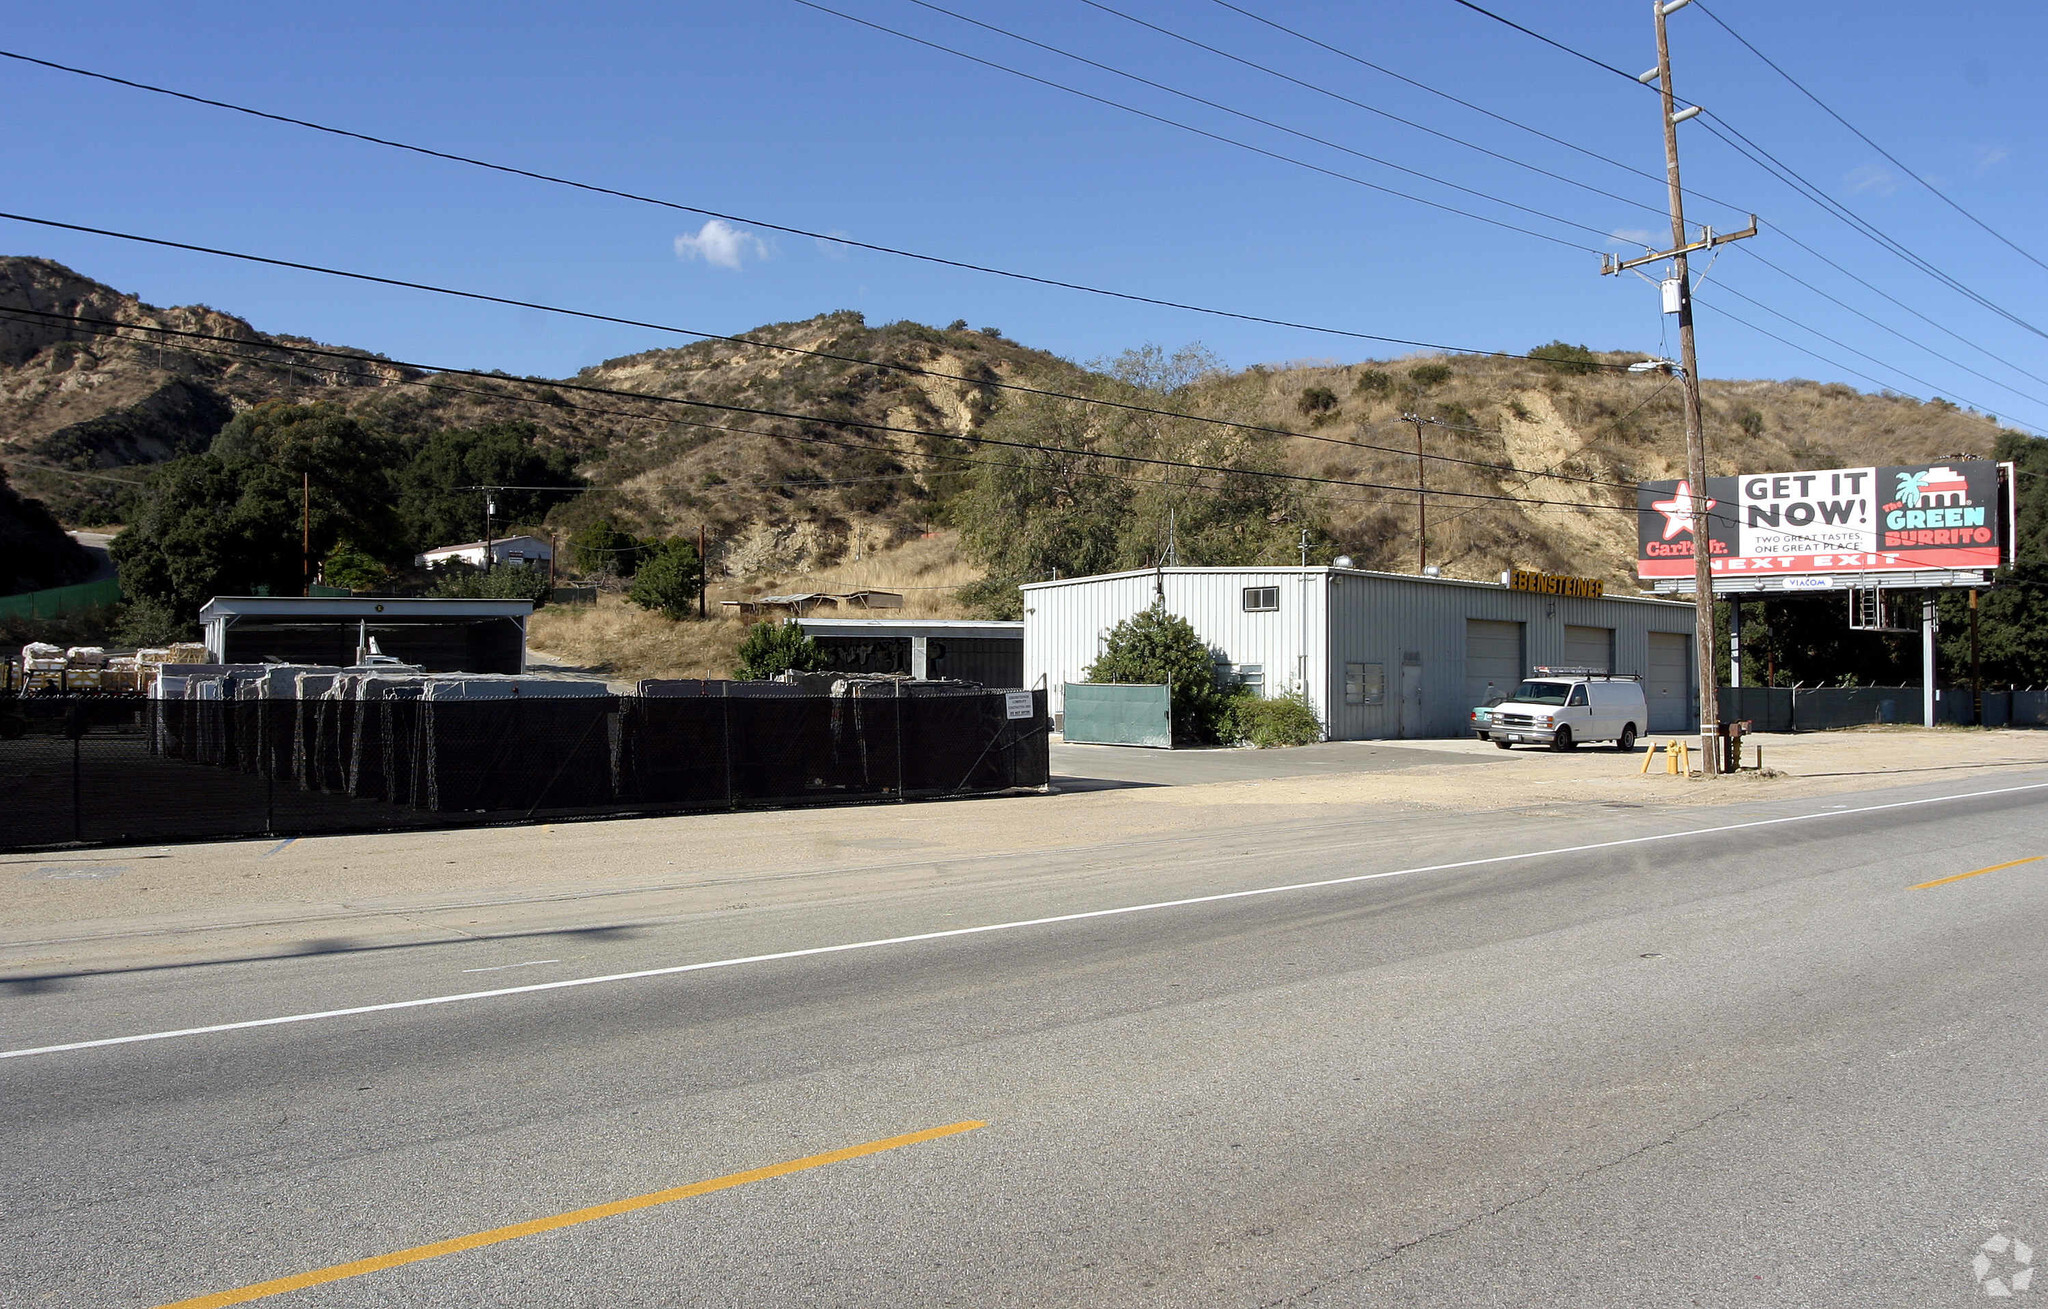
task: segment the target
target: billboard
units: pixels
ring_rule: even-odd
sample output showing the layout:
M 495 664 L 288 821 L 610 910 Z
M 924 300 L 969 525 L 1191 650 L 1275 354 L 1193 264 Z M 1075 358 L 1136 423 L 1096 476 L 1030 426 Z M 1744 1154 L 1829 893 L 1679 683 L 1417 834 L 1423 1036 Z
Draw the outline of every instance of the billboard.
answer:
M 1707 478 L 1705 489 L 1711 566 L 1717 577 L 1808 576 L 1821 585 L 1824 575 L 1996 569 L 2006 561 L 2011 533 L 2009 500 L 2001 491 L 2000 463 L 1962 459 L 1927 465 L 1865 467 Z M 1686 480 L 1638 484 L 1638 576 L 1647 581 L 1694 576 L 1693 491 Z

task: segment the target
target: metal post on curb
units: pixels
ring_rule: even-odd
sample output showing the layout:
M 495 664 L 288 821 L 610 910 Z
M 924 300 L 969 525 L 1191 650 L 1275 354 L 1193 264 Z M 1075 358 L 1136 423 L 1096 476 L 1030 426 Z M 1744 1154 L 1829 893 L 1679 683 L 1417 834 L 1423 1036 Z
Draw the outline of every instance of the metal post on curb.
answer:
M 73 818 L 73 840 L 83 841 L 83 821 L 81 767 L 81 742 L 83 731 L 79 704 L 75 701 L 67 706 L 69 718 L 67 725 L 72 742 L 71 783 Z

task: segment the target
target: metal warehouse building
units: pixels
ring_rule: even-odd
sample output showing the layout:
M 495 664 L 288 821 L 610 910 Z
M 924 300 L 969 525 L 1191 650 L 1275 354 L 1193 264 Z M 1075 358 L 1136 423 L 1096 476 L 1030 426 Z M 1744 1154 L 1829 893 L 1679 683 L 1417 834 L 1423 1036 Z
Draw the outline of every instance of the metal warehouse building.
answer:
M 1690 731 L 1698 717 L 1692 655 L 1693 605 L 1631 596 L 1590 598 L 1510 588 L 1505 584 L 1326 567 L 1158 568 L 1029 584 L 1024 591 L 1024 684 L 1047 686 L 1055 712 L 1061 712 L 1064 683 L 1083 681 L 1112 627 L 1156 603 L 1188 621 L 1213 652 L 1220 673 L 1271 695 L 1302 687 L 1331 739 L 1452 737 L 1466 732 L 1470 707 L 1511 690 L 1535 665 L 1571 664 L 1643 676 L 1652 732 Z

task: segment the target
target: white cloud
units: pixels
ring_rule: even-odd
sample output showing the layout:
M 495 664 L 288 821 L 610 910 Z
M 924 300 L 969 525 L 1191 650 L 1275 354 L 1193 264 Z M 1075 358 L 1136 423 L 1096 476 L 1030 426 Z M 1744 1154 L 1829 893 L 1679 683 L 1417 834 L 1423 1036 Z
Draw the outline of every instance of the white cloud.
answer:
M 1980 175 L 2006 160 L 2011 152 L 2004 146 L 1979 146 L 1976 151 L 1975 171 Z
M 1844 180 L 1848 183 L 1851 193 L 1874 193 L 1880 195 L 1891 195 L 1897 191 L 1900 182 L 1892 173 L 1875 165 L 1864 165 L 1848 173 Z
M 1651 233 L 1646 229 L 1633 228 L 1631 229 L 1617 229 L 1609 233 L 1608 244 L 1650 247 Z
M 819 250 L 825 257 L 837 260 L 847 259 L 850 252 L 847 246 L 836 240 L 819 238 L 814 241 Z M 825 234 L 825 238 L 849 238 L 851 233 L 835 228 Z
M 700 258 L 715 266 L 737 271 L 748 258 L 759 260 L 769 258 L 770 249 L 767 243 L 754 233 L 715 218 L 707 220 L 695 235 L 683 234 L 675 237 L 674 246 L 677 257 L 685 259 Z

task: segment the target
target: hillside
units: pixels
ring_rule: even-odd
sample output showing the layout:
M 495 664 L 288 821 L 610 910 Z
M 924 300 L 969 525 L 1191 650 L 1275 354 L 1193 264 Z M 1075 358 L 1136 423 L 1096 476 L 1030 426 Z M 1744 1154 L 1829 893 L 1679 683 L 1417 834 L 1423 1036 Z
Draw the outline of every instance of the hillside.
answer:
M 550 526 L 570 529 L 603 515 L 650 534 L 711 533 L 714 577 L 733 585 L 799 584 L 822 569 L 855 567 L 869 585 L 905 584 L 889 572 L 907 544 L 949 541 L 947 502 L 992 454 L 963 441 L 1001 407 L 1031 403 L 994 382 L 1073 390 L 1103 382 L 1080 366 L 958 322 L 946 330 L 905 322 L 872 328 L 851 310 L 757 329 L 750 338 L 838 358 L 712 341 L 597 363 L 568 379 L 432 377 L 353 349 L 340 359 L 307 360 L 278 347 L 307 344 L 205 306 L 157 309 L 45 259 L 0 258 L 0 454 L 18 485 L 74 526 L 114 520 L 136 468 L 203 448 L 231 414 L 265 400 L 333 403 L 404 438 L 494 419 L 533 423 L 541 441 L 569 450 L 595 489 L 550 513 Z M 1565 353 L 1558 361 L 1420 356 L 1388 361 L 1309 361 L 1212 374 L 1161 403 L 1303 434 L 1269 440 L 1273 458 L 1291 473 L 1377 485 L 1316 488 L 1320 559 L 1342 550 L 1369 568 L 1415 567 L 1415 432 L 1404 412 L 1439 419 L 1422 433 L 1426 451 L 1472 463 L 1428 462 L 1430 560 L 1454 576 L 1489 577 L 1511 562 L 1629 580 L 1633 549 L 1630 493 L 1597 483 L 1677 476 L 1683 460 L 1678 388 L 1670 379 L 1582 367 L 1638 357 Z M 1704 388 L 1713 472 L 1910 461 L 1991 450 L 1996 422 L 1952 406 L 1810 382 L 1707 381 Z M 206 334 L 219 342 L 78 329 L 9 308 Z M 612 388 L 702 407 L 579 394 L 573 386 Z M 1476 465 L 1565 473 L 1579 483 Z M 1512 497 L 1511 503 L 1460 499 L 1455 492 Z M 717 404 L 776 411 L 781 417 L 730 412 Z

